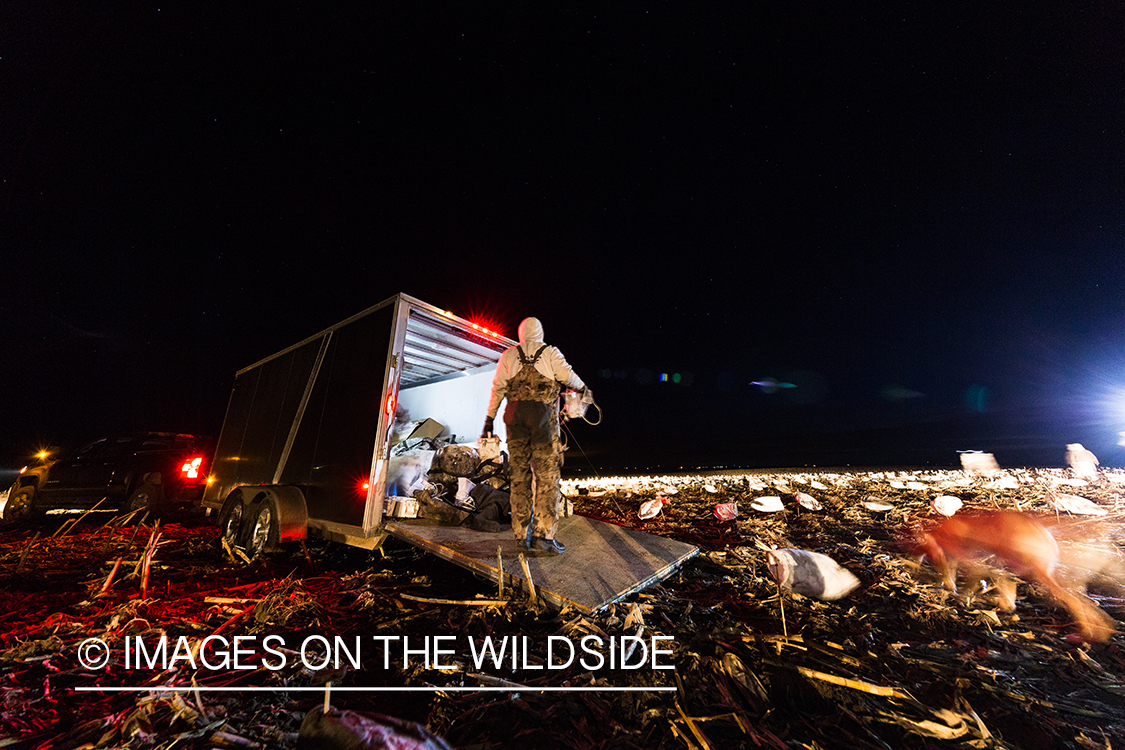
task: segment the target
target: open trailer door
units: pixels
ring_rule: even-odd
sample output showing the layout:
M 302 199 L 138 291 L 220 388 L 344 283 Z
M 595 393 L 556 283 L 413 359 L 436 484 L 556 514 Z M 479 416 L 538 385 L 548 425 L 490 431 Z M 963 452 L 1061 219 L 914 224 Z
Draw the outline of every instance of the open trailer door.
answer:
M 526 558 L 537 596 L 559 608 L 569 605 L 585 613 L 590 613 L 665 579 L 700 551 L 696 546 L 576 515 L 560 519 L 558 537 L 567 545 L 565 554 L 555 557 Z M 510 530 L 493 534 L 474 531 L 466 527 L 441 526 L 428 521 L 393 519 L 386 526 L 391 535 L 468 569 L 493 582 L 499 582 L 502 563 L 505 586 L 528 589 L 527 579 L 518 560 L 517 543 Z

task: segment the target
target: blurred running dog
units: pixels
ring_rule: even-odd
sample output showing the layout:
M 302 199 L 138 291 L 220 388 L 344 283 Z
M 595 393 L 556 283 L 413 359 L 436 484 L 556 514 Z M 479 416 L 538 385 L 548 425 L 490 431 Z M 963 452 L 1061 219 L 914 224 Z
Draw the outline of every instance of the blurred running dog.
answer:
M 956 576 L 959 563 L 965 567 L 967 579 L 976 583 L 985 578 L 993 579 L 999 594 L 999 606 L 1002 611 L 1015 610 L 1016 581 L 986 562 L 991 559 L 1020 577 L 1044 586 L 1055 600 L 1069 611 L 1085 640 L 1099 642 L 1107 640 L 1116 630 L 1116 622 L 1085 597 L 1076 581 L 1067 586 L 1060 584 L 1057 575 L 1060 562 L 1060 548 L 1052 532 L 1038 519 L 1018 512 L 1002 511 L 976 515 L 956 515 L 924 534 L 916 550 L 931 561 L 950 591 L 957 593 Z

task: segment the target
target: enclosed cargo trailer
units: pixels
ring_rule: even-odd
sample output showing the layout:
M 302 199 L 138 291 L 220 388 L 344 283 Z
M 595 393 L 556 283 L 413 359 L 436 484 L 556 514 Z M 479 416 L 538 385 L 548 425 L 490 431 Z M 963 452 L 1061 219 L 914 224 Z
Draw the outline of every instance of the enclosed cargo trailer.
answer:
M 413 297 L 400 294 L 237 372 L 203 504 L 210 514 L 216 512 L 225 539 L 256 554 L 311 535 L 374 549 L 391 534 L 497 581 L 497 550 L 514 561 L 515 538 L 457 528 L 456 533 L 431 523 L 390 518 L 384 513 L 395 411 L 405 409 L 412 417 L 434 419 L 462 442 L 475 440 L 486 413 L 492 380 L 501 353 L 516 342 Z M 577 562 L 623 556 L 612 543 L 627 545 L 630 559 L 641 557 L 641 566 L 611 563 L 618 577 L 624 569 L 627 579 L 606 583 L 603 571 L 596 571 L 600 584 L 581 588 L 595 593 L 580 598 L 543 589 L 546 600 L 592 610 L 669 574 L 681 562 L 697 552 L 695 547 L 634 532 L 594 528 L 601 523 L 584 519 L 567 538 L 568 554 L 558 561 L 534 559 L 533 577 L 559 567 L 558 573 Z M 505 577 L 522 578 L 522 572 L 505 567 Z M 467 543 L 477 554 L 464 554 Z

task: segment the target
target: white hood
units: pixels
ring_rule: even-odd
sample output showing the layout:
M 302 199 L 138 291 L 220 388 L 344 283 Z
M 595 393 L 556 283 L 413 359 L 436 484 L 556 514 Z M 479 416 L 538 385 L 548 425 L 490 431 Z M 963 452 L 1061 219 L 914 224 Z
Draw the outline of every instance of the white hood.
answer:
M 527 317 L 519 324 L 518 331 L 518 338 L 521 345 L 528 343 L 541 343 L 543 340 L 543 328 L 541 323 L 537 318 L 531 317 Z

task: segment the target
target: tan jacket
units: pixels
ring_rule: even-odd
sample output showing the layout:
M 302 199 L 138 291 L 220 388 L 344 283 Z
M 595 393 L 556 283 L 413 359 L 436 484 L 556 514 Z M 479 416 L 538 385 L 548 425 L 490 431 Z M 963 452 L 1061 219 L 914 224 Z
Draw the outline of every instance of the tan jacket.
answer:
M 523 346 L 525 357 L 532 358 L 544 342 L 528 340 L 503 352 L 498 363 L 487 414 L 488 418 L 495 418 L 501 402 L 507 397 L 507 384 L 523 367 L 516 349 Z M 577 390 L 585 388 L 585 384 L 567 362 L 558 348 L 547 345 L 535 365 L 535 369 L 544 376 L 557 381 L 564 386 Z

